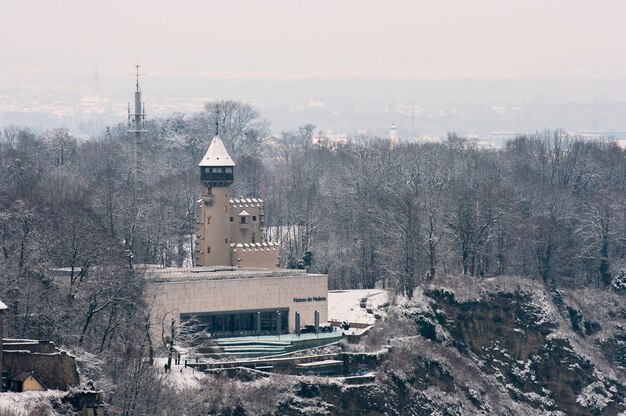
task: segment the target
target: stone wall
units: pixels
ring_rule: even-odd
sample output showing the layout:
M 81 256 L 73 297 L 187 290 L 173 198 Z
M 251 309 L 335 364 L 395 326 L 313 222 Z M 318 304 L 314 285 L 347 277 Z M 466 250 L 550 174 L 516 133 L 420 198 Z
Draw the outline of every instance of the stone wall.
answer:
M 211 195 L 204 195 L 197 203 L 197 214 L 196 259 L 196 264 L 200 266 L 220 265 L 225 266 L 230 265 L 230 246 L 229 199 L 230 188 L 226 187 L 215 187 Z
M 35 353 L 25 350 L 17 350 L 13 351 L 4 351 L 3 357 L 4 361 L 4 370 L 8 372 L 10 376 L 22 371 L 32 371 L 36 376 L 48 389 L 67 390 L 71 387 L 79 385 L 80 381 L 79 374 L 76 367 L 75 358 L 63 351 L 58 351 L 54 353 Z
M 16 350 L 23 351 L 27 351 L 41 353 L 53 353 L 57 351 L 54 343 L 50 341 L 41 340 L 19 339 L 4 339 L 2 347 L 4 351 Z
M 255 198 L 234 198 L 230 200 L 229 213 L 233 219 L 230 223 L 230 230 L 231 242 L 236 243 L 250 243 L 263 241 L 263 235 L 261 219 L 263 214 L 263 201 Z M 241 216 L 245 217 L 245 222 L 241 223 Z M 250 215 L 239 215 L 245 211 Z
M 231 247 L 231 264 L 241 267 L 258 267 L 270 269 L 277 268 L 280 252 L 280 245 L 272 243 L 246 244 L 239 243 Z

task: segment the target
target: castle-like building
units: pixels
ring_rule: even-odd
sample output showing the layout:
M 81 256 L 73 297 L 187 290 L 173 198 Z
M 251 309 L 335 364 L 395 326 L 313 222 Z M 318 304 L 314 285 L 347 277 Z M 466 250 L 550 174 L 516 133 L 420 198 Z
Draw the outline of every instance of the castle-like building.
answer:
M 203 158 L 199 164 L 201 181 L 205 188 L 201 199 L 197 200 L 197 231 L 195 241 L 195 266 L 213 266 L 260 267 L 270 269 L 277 269 L 280 252 L 279 244 L 265 241 L 263 234 L 263 200 L 255 198 L 232 197 L 230 188 L 234 181 L 234 162 L 228 153 L 220 137 L 216 134 Z
M 195 252 L 196 268 L 165 268 L 151 267 L 146 269 L 145 277 L 149 284 L 147 297 L 152 305 L 152 317 L 157 322 L 166 322 L 173 317 L 177 322 L 194 321 L 213 336 L 258 335 L 278 335 L 289 332 L 297 332 L 304 326 L 326 322 L 328 314 L 328 280 L 325 274 L 309 274 L 304 270 L 287 270 L 278 268 L 279 244 L 263 241 L 263 201 L 256 198 L 236 198 L 231 195 L 235 165 L 220 138 L 216 134 L 199 165 L 201 181 L 205 188 L 202 196 L 197 202 L 198 213 Z M 154 325 L 154 337 L 160 336 L 161 325 Z

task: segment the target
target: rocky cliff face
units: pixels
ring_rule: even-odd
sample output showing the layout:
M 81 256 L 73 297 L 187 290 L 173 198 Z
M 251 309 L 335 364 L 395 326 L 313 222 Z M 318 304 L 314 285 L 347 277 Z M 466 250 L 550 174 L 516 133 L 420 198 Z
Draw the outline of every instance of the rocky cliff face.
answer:
M 503 278 L 463 282 L 473 285 L 471 291 L 457 283 L 441 282 L 418 293 L 414 300 L 397 307 L 397 312 L 414 323 L 420 335 L 392 339 L 388 357 L 376 371 L 376 382 L 367 385 L 351 386 L 319 379 L 295 390 L 297 399 L 283 406 L 284 414 L 385 415 L 460 415 L 483 414 L 514 415 L 626 415 L 626 296 L 608 291 L 593 290 L 575 291 L 547 289 L 540 284 L 526 279 Z
M 575 292 L 567 293 L 556 290 L 546 291 L 541 286 L 524 288 L 514 285 L 508 291 L 499 287 L 491 288 L 488 281 L 480 298 L 461 300 L 455 298 L 454 293 L 440 288 L 427 291 L 432 315 L 417 312 L 414 316 L 420 328 L 426 328 L 428 323 L 439 327 L 440 332 L 449 336 L 450 344 L 478 365 L 485 377 L 494 379 L 506 388 L 511 399 L 542 412 L 562 412 L 569 415 L 615 415 L 626 410 L 626 372 L 623 366 L 623 330 L 626 326 L 623 317 L 626 301 L 608 293 L 585 293 L 594 297 L 601 303 L 596 305 L 598 311 L 613 319 L 597 323 L 577 308 L 578 296 Z

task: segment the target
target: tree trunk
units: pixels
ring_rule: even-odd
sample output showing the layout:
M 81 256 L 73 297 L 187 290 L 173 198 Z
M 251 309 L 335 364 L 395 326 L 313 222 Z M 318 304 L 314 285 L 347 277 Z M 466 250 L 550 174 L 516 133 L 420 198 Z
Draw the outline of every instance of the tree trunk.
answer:
M 176 319 L 172 318 L 171 323 L 171 332 L 170 343 L 168 351 L 168 359 L 167 363 L 168 371 L 171 371 L 172 356 L 173 356 L 175 340 L 175 320 Z

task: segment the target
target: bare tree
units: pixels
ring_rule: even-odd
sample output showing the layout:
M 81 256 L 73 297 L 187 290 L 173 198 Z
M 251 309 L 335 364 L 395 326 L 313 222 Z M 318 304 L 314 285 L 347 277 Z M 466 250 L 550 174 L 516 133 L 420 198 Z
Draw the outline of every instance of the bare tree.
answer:
M 224 141 L 229 151 L 238 157 L 256 154 L 263 139 L 269 135 L 269 122 L 261 117 L 259 112 L 253 105 L 227 100 L 219 100 L 210 102 L 205 105 L 206 118 L 206 125 L 211 133 L 215 132 L 215 128 L 219 128 L 219 135 Z

